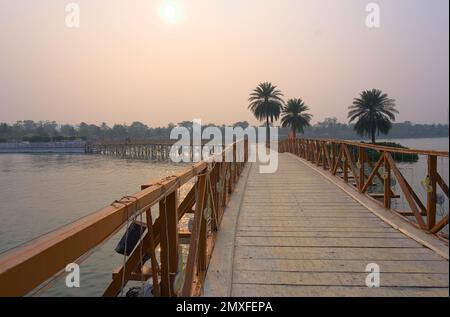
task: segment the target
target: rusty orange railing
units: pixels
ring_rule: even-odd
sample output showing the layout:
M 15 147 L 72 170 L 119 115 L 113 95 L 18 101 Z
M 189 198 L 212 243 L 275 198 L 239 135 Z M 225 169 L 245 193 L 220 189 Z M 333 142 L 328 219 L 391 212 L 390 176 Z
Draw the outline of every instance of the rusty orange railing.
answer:
M 289 152 L 322 167 L 333 175 L 341 177 L 345 182 L 353 186 L 362 194 L 367 194 L 385 207 L 401 215 L 423 230 L 435 234 L 445 235 L 448 240 L 448 234 L 443 234 L 442 229 L 448 226 L 449 220 L 448 209 L 438 220 L 436 211 L 438 199 L 437 190 L 439 186 L 448 201 L 449 189 L 443 178 L 438 172 L 437 161 L 439 157 L 448 158 L 448 152 L 419 150 L 389 147 L 341 140 L 315 139 L 288 139 L 280 142 L 279 147 L 279 152 Z M 423 189 L 426 193 L 426 202 L 422 202 L 415 187 L 409 183 L 398 167 L 393 157 L 398 154 L 426 156 L 427 160 L 426 178 L 421 183 Z M 398 210 L 392 207 L 392 201 L 404 196 L 409 210 Z M 369 188 L 373 187 L 375 179 L 379 180 L 382 191 L 378 193 L 374 192 L 369 193 Z M 400 188 L 401 193 L 394 193 L 392 186 L 394 179 Z M 370 158 L 370 153 L 377 153 L 376 160 Z

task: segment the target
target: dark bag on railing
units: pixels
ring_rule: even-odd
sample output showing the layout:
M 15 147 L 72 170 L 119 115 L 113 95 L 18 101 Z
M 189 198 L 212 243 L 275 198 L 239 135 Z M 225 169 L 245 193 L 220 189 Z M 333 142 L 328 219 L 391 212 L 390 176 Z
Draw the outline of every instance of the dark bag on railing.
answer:
M 135 248 L 146 228 L 145 224 L 143 224 L 136 222 L 132 222 L 128 229 L 123 236 L 119 242 L 115 249 L 116 252 L 123 255 L 129 256 L 134 248 Z

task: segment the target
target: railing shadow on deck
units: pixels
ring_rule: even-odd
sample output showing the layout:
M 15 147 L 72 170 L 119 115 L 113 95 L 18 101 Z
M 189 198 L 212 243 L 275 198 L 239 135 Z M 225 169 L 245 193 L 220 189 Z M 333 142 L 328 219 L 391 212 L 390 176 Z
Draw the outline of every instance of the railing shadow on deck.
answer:
M 341 140 L 325 139 L 287 139 L 279 142 L 279 153 L 288 152 L 322 167 L 334 176 L 342 178 L 349 186 L 353 186 L 362 194 L 366 194 L 386 208 L 400 215 L 424 231 L 435 234 L 448 241 L 448 233 L 443 233 L 443 229 L 449 224 L 449 213 L 447 209 L 439 219 L 437 218 L 438 186 L 449 200 L 449 188 L 438 171 L 437 164 L 437 158 L 448 158 L 448 152 L 419 150 L 389 147 Z M 400 155 L 422 155 L 427 157 L 427 170 L 425 179 L 420 182 L 426 197 L 426 202 L 422 202 L 412 185 L 407 180 L 397 165 L 394 157 Z M 399 199 L 401 196 L 405 199 L 409 210 L 398 210 L 392 206 L 393 199 Z M 376 180 L 379 181 L 381 193 L 370 193 L 370 189 Z M 401 192 L 397 195 L 393 190 L 393 183 L 398 183 Z
M 92 214 L 10 251 L 0 257 L 0 296 L 21 296 L 28 295 L 45 282 L 64 270 L 67 264 L 82 261 L 97 247 L 109 239 L 122 228 L 128 229 L 132 223 L 141 224 L 140 240 L 132 250 L 125 250 L 124 264 L 112 273 L 112 280 L 102 295 L 109 297 L 118 296 L 128 281 L 134 280 L 143 281 L 148 280 L 152 282 L 153 296 L 194 296 L 199 295 L 214 245 L 215 238 L 230 196 L 234 189 L 248 159 L 248 140 L 241 140 L 227 147 L 211 157 L 211 160 L 196 163 L 179 174 L 162 179 L 155 183 L 142 185 L 141 190 L 132 196 L 126 196 Z M 192 232 L 180 232 L 180 220 L 188 213 L 193 213 Z M 179 237 L 189 239 L 189 249 L 185 266 L 183 265 Z M 187 196 L 178 204 L 179 187 L 193 182 Z M 145 262 L 151 262 L 149 273 L 143 270 Z M 159 205 L 159 216 L 155 218 L 155 205 Z M 146 223 L 137 221 L 143 214 L 146 218 Z M 225 161 L 225 157 L 233 158 Z M 159 257 L 157 251 L 160 247 Z

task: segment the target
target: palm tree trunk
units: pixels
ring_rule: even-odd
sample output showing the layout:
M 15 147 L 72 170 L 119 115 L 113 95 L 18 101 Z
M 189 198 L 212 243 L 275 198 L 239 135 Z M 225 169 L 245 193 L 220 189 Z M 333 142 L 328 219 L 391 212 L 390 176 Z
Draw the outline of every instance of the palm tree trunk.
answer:
M 269 122 L 269 118 L 267 115 L 266 122 L 266 144 L 268 148 L 270 145 L 270 131 Z
M 372 127 L 371 134 L 372 144 L 375 144 L 376 142 L 376 138 L 375 136 L 376 132 L 375 134 L 375 129 L 376 128 Z

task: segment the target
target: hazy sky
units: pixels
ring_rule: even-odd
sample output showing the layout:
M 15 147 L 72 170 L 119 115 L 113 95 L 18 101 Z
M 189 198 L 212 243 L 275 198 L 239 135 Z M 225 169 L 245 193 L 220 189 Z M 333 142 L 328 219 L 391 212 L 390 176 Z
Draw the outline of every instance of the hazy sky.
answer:
M 315 122 L 334 115 L 341 121 L 346 120 L 347 108 L 362 89 L 380 88 L 396 100 L 400 114 L 397 121 L 432 122 L 447 122 L 449 102 L 449 0 L 395 0 L 373 1 L 381 5 L 381 29 L 370 29 L 365 26 L 367 0 L 178 0 L 181 16 L 174 24 L 161 18 L 160 7 L 165 1 L 143 0 L 0 0 L 0 121 L 12 122 L 25 119 L 42 120 L 55 120 L 62 123 L 90 122 L 127 123 L 138 120 L 154 126 L 198 118 L 206 122 L 229 123 L 244 120 L 256 123 L 247 107 L 248 94 L 259 82 L 270 81 L 279 86 L 287 98 L 300 97 L 310 106 Z M 67 28 L 65 7 L 70 1 L 80 4 L 80 29 Z

